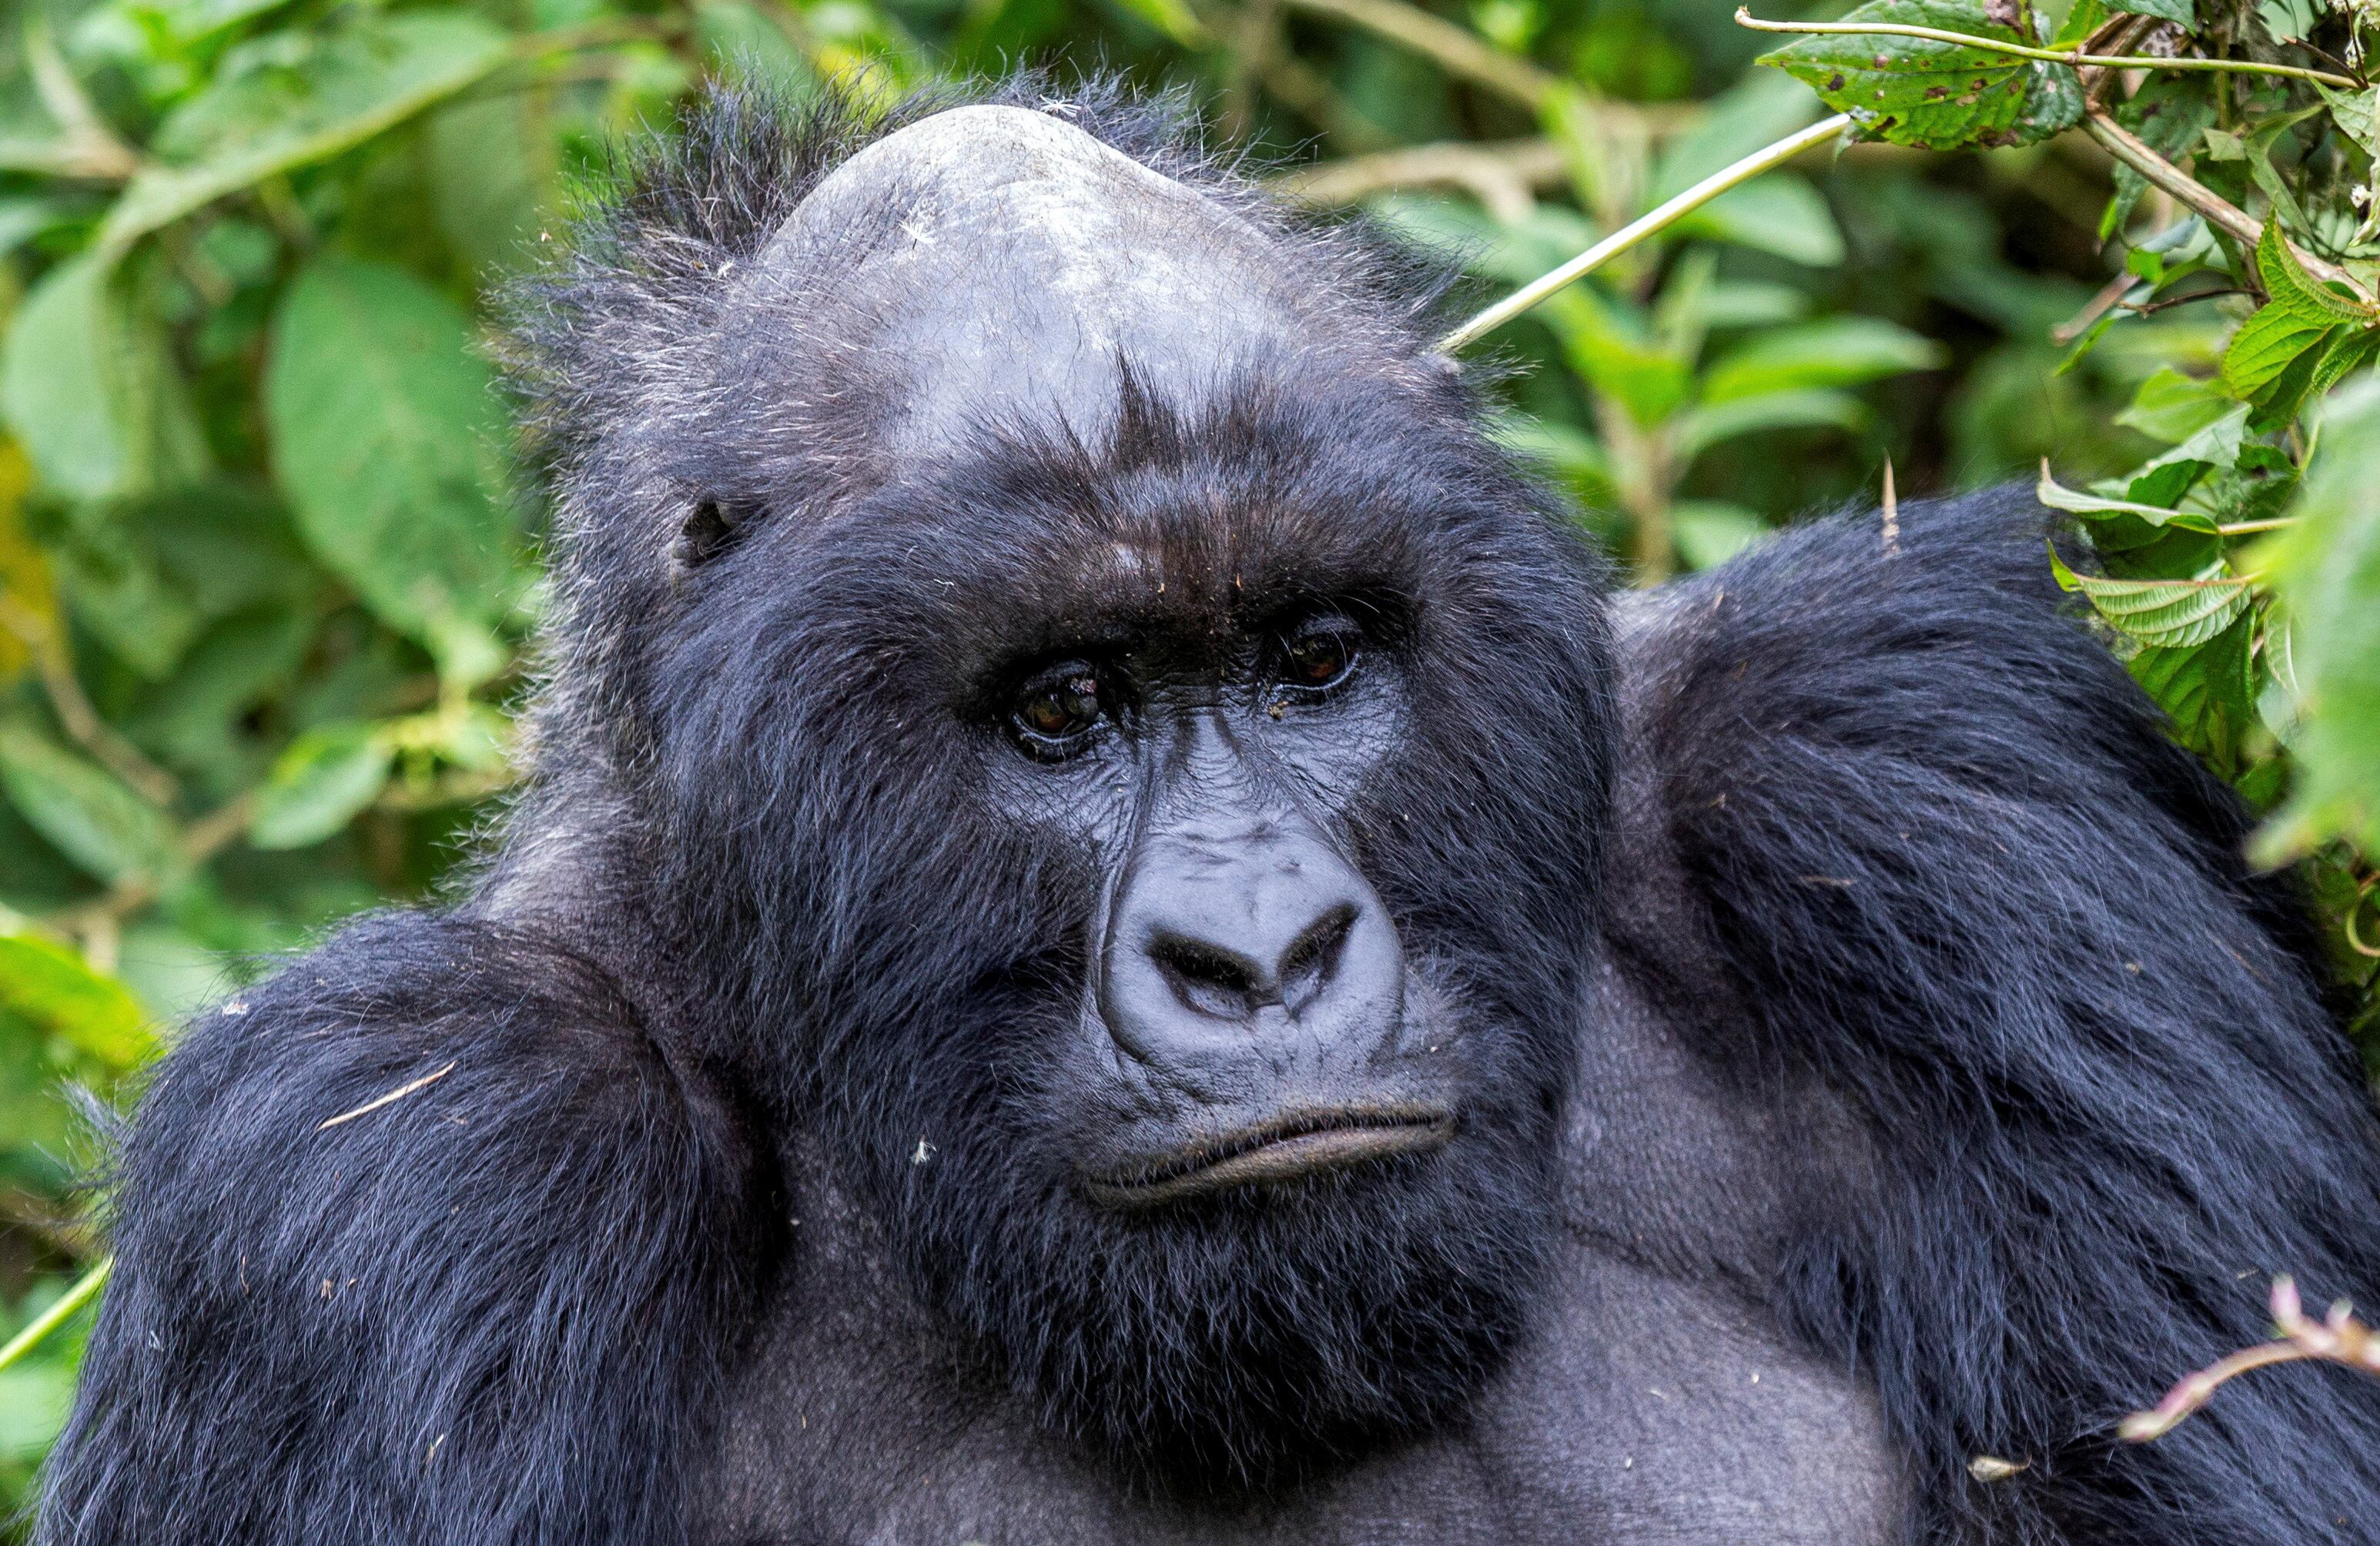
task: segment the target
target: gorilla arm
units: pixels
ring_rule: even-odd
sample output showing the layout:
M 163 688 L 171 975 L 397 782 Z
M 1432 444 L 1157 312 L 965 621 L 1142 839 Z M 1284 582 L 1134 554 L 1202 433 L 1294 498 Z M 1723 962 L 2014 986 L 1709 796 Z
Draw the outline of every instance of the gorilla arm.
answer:
M 2337 1521 L 2380 1518 L 2380 1394 L 2337 1370 L 2292 1370 L 2228 1387 L 2213 1414 L 2145 1448 L 2117 1445 L 2111 1424 L 2192 1368 L 2262 1336 L 2266 1276 L 2289 1270 L 2315 1295 L 2380 1293 L 2380 1147 L 2359 1069 L 2321 1004 L 2282 891 L 2245 872 L 2238 803 L 2166 736 L 2157 713 L 2047 584 L 2042 512 L 2007 493 L 1905 510 L 1896 541 L 1872 518 L 1819 522 L 1644 602 L 1625 629 L 1635 699 L 1665 800 L 1670 840 L 1755 1022 L 1740 1054 L 1822 1079 L 1863 1115 L 1881 1161 L 1873 1191 L 1802 1231 L 1779 1294 L 1787 1321 L 1875 1380 L 1933 1530 L 1993 1526 L 1992 1540 L 2254 1542 L 2337 1539 Z M 1995 1484 L 1967 1474 L 1982 1455 L 2029 1467 Z
M 682 1541 L 681 1469 L 761 1227 L 749 1218 L 747 1157 L 734 1122 L 697 1077 L 664 1058 L 610 980 L 577 958 L 492 924 L 400 914 L 360 923 L 271 981 L 203 1016 L 163 1065 L 121 1155 L 116 1268 L 89 1351 L 78 1405 L 54 1460 L 39 1540 L 46 1543 Z

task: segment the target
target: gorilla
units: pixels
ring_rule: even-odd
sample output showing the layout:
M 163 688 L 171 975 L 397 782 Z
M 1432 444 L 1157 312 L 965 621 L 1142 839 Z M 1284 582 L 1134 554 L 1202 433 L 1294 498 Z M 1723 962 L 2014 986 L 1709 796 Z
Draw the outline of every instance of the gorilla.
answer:
M 2046 514 L 2010 493 L 1804 525 L 1714 574 L 1622 596 L 1557 506 L 1489 436 L 1479 386 L 1430 350 L 1446 278 L 1361 229 L 1273 206 L 1160 99 L 1031 79 L 889 107 L 714 91 L 672 143 L 644 151 L 516 307 L 510 347 L 554 506 L 553 587 L 528 785 L 468 884 L 439 906 L 367 919 L 188 1028 L 121 1138 L 110 1287 L 36 1526 L 46 1546 L 411 1543 L 1996 1542 L 2343 1542 L 2380 1532 L 2380 1386 L 2312 1366 L 2258 1375 L 2159 1444 L 2122 1446 L 2111 1424 L 2189 1369 L 2262 1334 L 2266 1274 L 2289 1270 L 2318 1295 L 2380 1292 L 2380 1131 L 2287 887 L 2243 868 L 2243 817 L 2046 583 Z

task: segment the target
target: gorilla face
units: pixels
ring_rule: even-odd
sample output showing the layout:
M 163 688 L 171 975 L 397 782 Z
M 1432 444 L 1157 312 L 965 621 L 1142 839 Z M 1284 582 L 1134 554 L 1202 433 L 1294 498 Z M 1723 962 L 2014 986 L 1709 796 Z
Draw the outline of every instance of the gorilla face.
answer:
M 1356 347 L 1289 349 L 1251 327 L 1224 368 L 1183 370 L 1180 335 L 1132 338 L 1041 371 L 1033 393 L 967 389 L 959 408 L 894 414 L 866 481 L 822 517 L 779 517 L 796 496 L 760 489 L 733 543 L 712 542 L 642 667 L 671 864 L 662 882 L 684 941 L 735 1005 L 722 1039 L 879 1216 L 917 1286 L 1054 1427 L 1179 1485 L 1259 1483 L 1442 1417 L 1477 1385 L 1522 1324 L 1549 1221 L 1558 1118 L 1573 1062 L 1608 762 L 1607 645 L 1592 566 L 1477 440 L 1452 389 L 1427 370 Z M 951 395 L 945 372 L 927 371 L 876 400 Z

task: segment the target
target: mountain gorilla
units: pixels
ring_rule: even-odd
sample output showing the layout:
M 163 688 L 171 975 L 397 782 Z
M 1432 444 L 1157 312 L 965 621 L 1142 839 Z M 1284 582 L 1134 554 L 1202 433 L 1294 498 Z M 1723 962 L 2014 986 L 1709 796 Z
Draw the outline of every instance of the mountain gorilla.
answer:
M 47 1486 L 41 1539 L 66 1543 L 490 1542 L 2292 1542 L 2367 1539 L 2380 1518 L 2380 1388 L 2325 1368 L 2264 1374 L 2158 1445 L 2119 1447 L 2109 1424 L 2193 1366 L 2261 1335 L 2265 1274 L 2292 1270 L 2316 1293 L 2380 1292 L 2380 1141 L 2285 898 L 2241 869 L 2241 817 L 2045 584 L 2042 515 L 2015 494 L 1805 526 L 1715 574 L 1628 598 L 1483 432 L 1480 403 L 1428 346 L 1439 284 L 1355 230 L 1288 215 L 1191 149 L 1173 109 L 1097 86 L 1062 100 L 1030 79 L 965 103 L 792 110 L 725 92 L 641 162 L 522 307 L 519 356 L 557 493 L 555 599 L 530 782 L 485 870 L 452 906 L 370 919 L 196 1024 L 164 1064 L 124 1143 L 114 1279 Z

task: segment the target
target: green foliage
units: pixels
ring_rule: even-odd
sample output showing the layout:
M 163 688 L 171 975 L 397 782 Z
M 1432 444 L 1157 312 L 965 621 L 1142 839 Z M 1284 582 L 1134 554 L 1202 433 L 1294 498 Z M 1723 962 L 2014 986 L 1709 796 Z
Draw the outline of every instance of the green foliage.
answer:
M 1810 85 L 1830 107 L 1851 114 L 1867 135 L 1894 143 L 1938 150 L 2030 143 L 2071 127 L 2082 115 L 2081 93 L 2070 68 L 1971 45 L 1908 36 L 1829 34 L 1804 39 L 1762 58 Z M 2025 0 L 2002 0 L 1987 7 L 1964 0 L 1871 0 L 1843 17 L 1844 24 L 1880 23 L 1928 28 L 2037 46 L 2040 39 Z
M 2105 45 L 2143 18 L 2183 53 L 2336 67 L 2364 57 L 2363 13 L 2291 0 L 1874 0 L 1850 20 L 1946 29 L 1968 41 L 1830 33 L 1770 54 L 1707 0 L 1423 0 L 1481 46 L 1249 0 L 28 0 L 0 22 L 0 1337 L 53 1305 L 98 1248 L 69 1181 L 91 1156 L 60 1094 L 69 1081 L 121 1100 L 170 1019 L 342 914 L 428 890 L 513 771 L 511 714 L 540 593 L 485 358 L 489 293 L 534 260 L 579 177 L 601 175 L 619 137 L 665 118 L 704 72 L 751 71 L 801 91 L 840 75 L 892 89 L 1055 53 L 1192 83 L 1230 134 L 1274 155 L 1318 146 L 1328 194 L 1467 264 L 1483 293 L 1525 283 L 1700 178 L 1841 108 L 1864 141 L 1739 186 L 1493 337 L 1510 359 L 1499 432 L 1542 466 L 1641 579 L 1718 564 L 1806 509 L 1873 494 L 1888 455 L 1910 492 L 2058 467 L 2041 487 L 2088 536 L 2055 565 L 2187 742 L 2266 809 L 2265 854 L 2305 855 L 2341 963 L 2370 989 L 2380 885 L 2380 403 L 2372 396 L 2374 90 L 2366 84 L 2151 72 L 2136 88 L 1994 44 Z M 20 1493 L 65 1406 L 82 1318 L 0 1375 L 0 1517 Z M 2070 134 L 2095 88 L 2102 112 L 2262 229 L 2235 233 Z M 1457 160 L 1371 158 L 1454 140 Z

